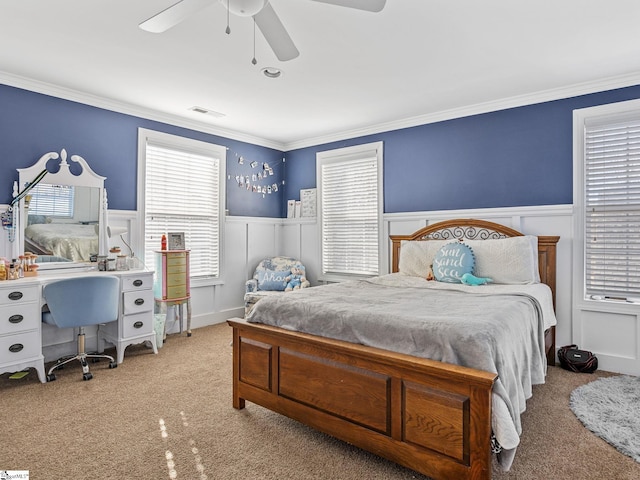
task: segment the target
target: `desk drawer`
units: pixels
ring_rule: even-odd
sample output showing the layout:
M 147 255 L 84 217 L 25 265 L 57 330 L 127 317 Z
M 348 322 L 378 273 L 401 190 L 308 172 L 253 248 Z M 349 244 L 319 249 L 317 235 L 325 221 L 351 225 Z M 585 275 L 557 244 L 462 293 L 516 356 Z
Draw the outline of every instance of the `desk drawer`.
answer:
M 139 291 L 123 292 L 123 314 L 128 315 L 152 310 L 154 306 L 154 299 L 152 290 L 143 290 Z
M 153 286 L 153 276 L 148 273 L 137 275 L 128 275 L 122 277 L 122 289 L 124 292 L 140 290 L 151 289 Z
M 22 333 L 0 337 L 0 357 L 1 363 L 5 363 L 14 362 L 37 356 L 41 354 L 41 346 L 38 331 L 31 331 L 33 332 Z
M 0 306 L 5 305 L 12 305 L 38 301 L 39 297 L 39 286 L 17 286 L 13 288 L 10 286 L 3 287 L 0 291 Z
M 130 315 L 123 317 L 123 328 L 122 337 L 126 339 L 143 335 L 149 334 L 153 332 L 153 316 L 149 311 L 148 312 Z
M 37 329 L 41 321 L 41 319 L 36 310 L 35 305 L 23 305 L 19 303 L 15 305 L 0 306 L 0 334 L 15 333 L 26 330 Z

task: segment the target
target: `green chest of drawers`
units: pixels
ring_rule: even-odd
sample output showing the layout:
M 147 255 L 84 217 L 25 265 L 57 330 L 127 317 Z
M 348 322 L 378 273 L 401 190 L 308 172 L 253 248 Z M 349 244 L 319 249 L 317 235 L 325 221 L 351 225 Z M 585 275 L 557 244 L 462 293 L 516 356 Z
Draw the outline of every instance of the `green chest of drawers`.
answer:
M 155 252 L 155 267 L 154 298 L 158 301 L 173 301 L 185 299 L 190 296 L 189 271 L 189 250 L 163 250 Z

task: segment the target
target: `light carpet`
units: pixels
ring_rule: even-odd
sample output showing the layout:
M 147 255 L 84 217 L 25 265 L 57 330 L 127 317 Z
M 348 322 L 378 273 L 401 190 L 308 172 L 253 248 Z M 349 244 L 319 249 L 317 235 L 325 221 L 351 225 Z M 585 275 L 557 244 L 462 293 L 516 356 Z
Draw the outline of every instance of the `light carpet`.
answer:
M 640 463 L 640 378 L 633 376 L 622 375 L 609 378 L 602 378 L 577 388 L 572 392 L 570 400 L 570 408 L 578 418 L 587 428 L 623 453 Z
M 54 383 L 40 384 L 33 369 L 24 379 L 12 380 L 7 373 L 0 375 L 0 469 L 30 470 L 31 480 L 111 480 L 115 479 L 176 480 L 428 480 L 424 476 L 304 426 L 299 423 L 249 402 L 243 411 L 232 408 L 232 368 L 231 328 L 224 324 L 195 329 L 192 337 L 170 335 L 156 356 L 143 346 L 127 347 L 124 363 L 111 371 L 105 361 L 90 366 L 95 378 L 88 382 L 83 381 L 79 364 L 63 369 Z M 640 476 L 640 465 L 585 428 L 568 407 L 571 391 L 591 380 L 612 376 L 600 370 L 592 374 L 577 374 L 552 366 L 545 385 L 536 385 L 523 416 L 523 435 L 511 471 L 503 472 L 494 464 L 493 480 L 540 480 L 577 478 L 581 480 L 637 480 Z

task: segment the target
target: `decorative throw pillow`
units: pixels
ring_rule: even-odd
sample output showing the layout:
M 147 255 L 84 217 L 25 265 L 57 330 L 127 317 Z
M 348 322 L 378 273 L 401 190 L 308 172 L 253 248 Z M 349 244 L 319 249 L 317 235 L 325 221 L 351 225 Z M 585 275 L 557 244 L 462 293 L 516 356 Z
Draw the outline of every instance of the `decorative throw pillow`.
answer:
M 285 278 L 289 276 L 291 272 L 290 270 L 282 271 L 272 271 L 268 270 L 258 272 L 258 289 L 265 291 L 284 291 L 286 285 Z
M 433 263 L 433 273 L 437 281 L 452 283 L 461 283 L 462 276 L 466 273 L 473 273 L 475 265 L 475 259 L 473 251 L 468 245 L 460 242 L 453 242 L 442 246 L 435 256 Z
M 449 240 L 426 240 L 424 241 L 405 241 L 401 242 L 398 270 L 403 274 L 417 277 L 426 278 L 429 273 L 434 258 L 439 249 L 444 245 L 450 242 Z

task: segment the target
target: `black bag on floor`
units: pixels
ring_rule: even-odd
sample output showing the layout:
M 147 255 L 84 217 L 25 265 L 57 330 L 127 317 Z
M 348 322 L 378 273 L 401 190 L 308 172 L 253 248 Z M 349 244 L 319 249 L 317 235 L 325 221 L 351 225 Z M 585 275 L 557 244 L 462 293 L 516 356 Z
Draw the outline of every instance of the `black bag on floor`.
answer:
M 576 344 L 561 347 L 558 351 L 558 357 L 561 365 L 564 369 L 576 372 L 589 373 L 593 373 L 598 367 L 598 359 L 592 352 L 578 349 Z

